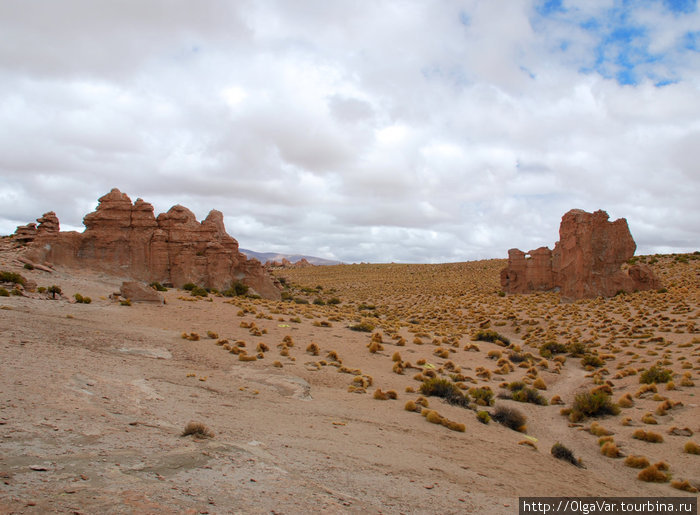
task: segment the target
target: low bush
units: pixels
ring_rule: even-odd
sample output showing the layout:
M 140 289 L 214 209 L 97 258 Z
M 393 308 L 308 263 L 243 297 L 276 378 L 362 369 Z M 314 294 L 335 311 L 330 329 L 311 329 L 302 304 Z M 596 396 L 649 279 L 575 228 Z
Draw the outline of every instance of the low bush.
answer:
M 698 489 L 694 487 L 690 484 L 688 480 L 675 480 L 671 482 L 671 486 L 674 488 L 692 493 L 697 493 Z
M 478 421 L 484 424 L 488 424 L 490 422 L 491 418 L 490 414 L 486 411 L 485 410 L 481 410 L 476 413 L 476 417 Z
M 196 297 L 208 297 L 208 293 L 207 290 L 201 287 L 197 286 L 196 286 L 190 290 L 191 296 Z
M 361 332 L 372 332 L 374 329 L 374 325 L 366 321 L 364 321 L 349 327 L 351 330 Z
M 521 432 L 525 432 L 527 417 L 518 410 L 514 408 L 503 406 L 498 406 L 491 417 L 497 422 L 511 429 Z
M 597 391 L 581 392 L 575 396 L 570 415 L 570 419 L 574 422 L 582 420 L 588 417 L 595 417 L 607 415 L 616 415 L 620 413 L 620 408 L 610 400 L 609 395 L 603 391 Z
M 582 357 L 587 351 L 587 346 L 583 342 L 577 341 L 571 343 L 567 346 L 567 350 L 568 354 L 572 357 Z
M 662 383 L 666 383 L 671 379 L 673 374 L 671 370 L 661 368 L 655 365 L 641 373 L 639 380 L 639 382 L 643 384 Z
M 198 286 L 197 285 L 191 282 L 187 282 L 189 283 L 185 283 L 182 287 L 183 290 L 190 291 L 191 291 Z
M 473 340 L 490 342 L 494 343 L 498 343 L 502 345 L 507 346 L 511 344 L 510 340 L 506 337 L 493 330 L 483 329 L 485 330 L 480 330 L 475 333 L 472 338 Z
M 168 289 L 158 282 L 153 282 L 150 284 L 150 288 L 151 287 L 157 291 L 162 292 L 168 291 Z
M 87 296 L 84 296 L 79 293 L 74 294 L 74 296 L 76 303 L 90 304 L 91 302 L 91 298 Z
M 662 483 L 670 481 L 669 475 L 659 469 L 657 465 L 650 465 L 639 472 L 638 476 L 637 476 L 639 480 L 647 482 L 652 482 Z
M 194 436 L 198 438 L 211 438 L 215 435 L 213 433 L 207 426 L 200 422 L 196 422 L 190 421 L 185 427 L 181 435 L 182 436 Z
M 580 468 L 581 464 L 580 460 L 576 459 L 572 451 L 562 444 L 557 441 L 552 447 L 550 453 L 556 458 L 560 460 L 565 461 Z
M 26 280 L 23 276 L 19 274 L 14 272 L 4 271 L 0 271 L 0 282 L 5 282 L 15 284 L 19 284 L 23 286 L 26 284 Z
M 420 392 L 425 395 L 431 396 L 435 396 L 443 398 L 450 404 L 467 407 L 469 403 L 468 397 L 463 394 L 457 385 L 447 379 L 434 377 L 424 380 L 420 387 Z
M 651 443 L 659 443 L 663 442 L 663 438 L 660 434 L 649 431 L 646 431 L 642 429 L 638 429 L 632 434 L 633 438 Z
M 567 352 L 567 346 L 563 344 L 554 341 L 550 341 L 545 343 L 541 345 L 539 351 L 541 356 L 546 358 L 550 358 L 556 354 L 562 354 Z
M 631 455 L 626 458 L 624 462 L 625 466 L 641 469 L 648 467 L 650 464 L 649 460 L 646 457 L 637 455 Z
M 547 399 L 542 396 L 536 389 L 525 386 L 512 392 L 512 399 L 519 402 L 530 403 L 544 406 L 548 405 Z
M 622 457 L 622 453 L 617 446 L 613 441 L 606 441 L 601 447 L 601 454 L 607 457 L 612 458 L 618 458 Z
M 581 362 L 582 366 L 587 367 L 599 368 L 599 367 L 603 366 L 604 362 L 598 355 L 594 354 L 586 354 L 582 357 Z
M 474 399 L 475 403 L 480 406 L 492 406 L 494 402 L 493 398 L 494 394 L 492 390 L 487 386 L 483 386 L 485 387 L 471 388 L 469 391 L 470 396 Z
M 685 453 L 696 455 L 700 455 L 700 445 L 699 445 L 692 441 L 689 441 L 684 445 L 684 449 Z

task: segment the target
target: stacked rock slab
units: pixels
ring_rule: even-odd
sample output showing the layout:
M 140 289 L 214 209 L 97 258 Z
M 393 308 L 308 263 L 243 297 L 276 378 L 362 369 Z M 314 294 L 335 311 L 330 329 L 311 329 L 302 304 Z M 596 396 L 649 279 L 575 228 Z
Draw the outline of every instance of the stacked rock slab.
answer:
M 623 267 L 634 254 L 636 246 L 624 217 L 610 223 L 608 213 L 601 210 L 591 213 L 580 210 L 571 210 L 564 215 L 560 227 L 560 238 L 553 251 L 545 247 L 530 251 L 529 255 L 517 249 L 509 250 L 508 266 L 501 273 L 501 284 L 505 292 L 514 293 L 559 290 L 563 300 L 574 300 L 582 298 L 609 297 L 621 291 L 628 292 L 660 288 L 660 283 L 647 265 L 639 264 Z
M 237 241 L 226 233 L 222 213 L 213 209 L 201 224 L 189 209 L 178 205 L 155 218 L 153 206 L 138 198 L 132 205 L 130 197 L 114 188 L 110 193 L 100 198 L 96 211 L 85 216 L 83 233 L 58 231 L 58 220 L 54 213 L 48 213 L 38 220 L 39 224 L 34 231 L 21 228 L 26 240 L 27 232 L 35 233 L 33 239 L 29 239 L 26 257 L 35 261 L 71 267 L 85 267 L 149 282 L 156 281 L 180 287 L 189 282 L 210 288 L 225 289 L 236 281 L 241 281 L 265 298 L 278 299 L 281 294 L 258 260 L 248 260 L 239 250 Z

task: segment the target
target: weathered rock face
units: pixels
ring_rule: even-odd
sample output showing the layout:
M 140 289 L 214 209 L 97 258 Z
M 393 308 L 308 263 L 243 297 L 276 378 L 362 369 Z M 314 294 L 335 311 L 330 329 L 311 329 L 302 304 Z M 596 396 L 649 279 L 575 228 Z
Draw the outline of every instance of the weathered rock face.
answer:
M 530 251 L 529 256 L 517 249 L 510 249 L 508 267 L 501 272 L 501 283 L 504 290 L 510 293 L 523 293 L 559 289 L 563 300 L 612 296 L 621 291 L 628 292 L 658 288 L 661 284 L 647 265 L 637 264 L 623 269 L 623 265 L 635 254 L 636 246 L 625 219 L 609 222 L 609 216 L 604 210 L 591 213 L 580 210 L 571 210 L 563 216 L 560 228 L 560 240 L 552 251 L 545 247 Z
M 36 261 L 45 261 L 58 265 L 88 267 L 149 282 L 170 283 L 177 287 L 190 282 L 209 288 L 225 289 L 236 281 L 240 281 L 265 298 L 277 299 L 280 295 L 279 290 L 257 260 L 248 260 L 238 249 L 238 242 L 226 233 L 221 212 L 213 210 L 201 224 L 191 211 L 178 205 L 155 218 L 153 206 L 138 198 L 133 204 L 127 195 L 114 188 L 110 193 L 100 198 L 96 211 L 85 216 L 84 221 L 86 229 L 83 233 L 71 232 L 60 233 L 58 221 L 54 213 L 48 213 L 38 220 L 40 224 L 33 231 L 26 226 L 21 227 L 24 241 L 30 244 L 25 256 Z
M 120 290 L 120 295 L 126 299 L 128 299 L 133 302 L 142 303 L 148 303 L 161 305 L 164 304 L 164 299 L 162 295 L 152 288 L 142 283 L 134 281 L 127 281 L 122 283 Z

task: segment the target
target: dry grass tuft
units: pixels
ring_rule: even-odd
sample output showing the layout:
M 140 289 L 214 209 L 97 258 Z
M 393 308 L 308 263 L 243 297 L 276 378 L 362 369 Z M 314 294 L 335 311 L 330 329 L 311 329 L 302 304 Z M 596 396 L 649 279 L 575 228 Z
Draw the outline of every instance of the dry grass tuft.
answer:
M 649 460 L 646 457 L 637 455 L 631 455 L 626 458 L 624 462 L 625 466 L 641 469 L 648 467 L 650 464 Z
M 654 482 L 661 483 L 668 482 L 670 478 L 667 474 L 662 471 L 655 465 L 650 465 L 639 472 L 637 478 L 642 481 L 649 482 Z
M 690 454 L 696 455 L 700 455 L 700 445 L 699 445 L 692 441 L 688 441 L 684 446 L 684 452 Z
M 603 444 L 601 448 L 601 454 L 607 457 L 612 458 L 619 458 L 623 456 L 621 452 L 617 446 L 613 441 L 608 441 Z
M 688 480 L 675 480 L 671 482 L 671 486 L 679 490 L 688 492 L 693 493 L 697 493 L 698 489 L 694 487 L 690 484 Z
M 659 443 L 663 442 L 663 438 L 660 434 L 649 431 L 646 431 L 642 429 L 638 429 L 632 434 L 633 438 L 643 441 L 653 443 Z
M 214 434 L 207 426 L 200 422 L 189 421 L 186 425 L 181 435 L 182 437 L 189 436 L 193 436 L 197 438 L 212 438 Z
M 581 468 L 581 461 L 578 459 L 576 459 L 572 451 L 562 444 L 557 441 L 552 447 L 550 453 L 556 458 L 565 461 L 574 465 Z

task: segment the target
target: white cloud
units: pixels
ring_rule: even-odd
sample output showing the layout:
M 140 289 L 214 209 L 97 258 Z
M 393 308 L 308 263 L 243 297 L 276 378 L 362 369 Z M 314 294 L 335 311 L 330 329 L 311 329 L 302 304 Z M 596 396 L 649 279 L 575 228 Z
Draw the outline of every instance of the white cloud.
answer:
M 57 211 L 63 226 L 79 227 L 83 216 L 112 186 L 153 203 L 159 212 L 178 202 L 191 208 L 202 219 L 212 207 L 224 211 L 229 232 L 247 248 L 320 254 L 348 261 L 448 261 L 503 256 L 513 246 L 528 249 L 555 243 L 560 216 L 569 208 L 607 209 L 612 218 L 627 216 L 641 253 L 664 249 L 693 250 L 700 238 L 700 175 L 697 170 L 700 129 L 700 52 L 687 49 L 687 34 L 699 25 L 698 13 L 672 14 L 659 3 L 620 7 L 612 1 L 563 1 L 561 10 L 545 14 L 540 1 L 323 2 L 319 0 L 246 2 L 126 1 L 100 5 L 84 0 L 70 0 L 33 9 L 20 0 L 0 4 L 0 231 L 7 234 L 49 210 Z M 625 57 L 630 49 L 616 30 L 632 28 L 639 60 Z

